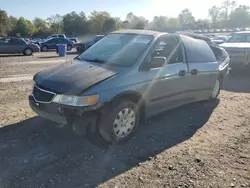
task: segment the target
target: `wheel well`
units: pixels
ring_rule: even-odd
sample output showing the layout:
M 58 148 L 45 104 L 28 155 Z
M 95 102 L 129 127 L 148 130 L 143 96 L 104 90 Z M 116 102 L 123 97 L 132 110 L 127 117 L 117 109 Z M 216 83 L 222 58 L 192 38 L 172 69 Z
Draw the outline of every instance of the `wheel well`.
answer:
M 111 102 L 112 103 L 117 101 L 118 100 L 123 100 L 121 99 L 130 100 L 136 104 L 140 111 L 142 119 L 143 118 L 145 117 L 145 101 L 141 95 L 140 93 L 134 92 L 126 92 L 121 94 L 120 94 L 115 97 Z
M 27 47 L 22 51 L 25 52 L 25 50 L 30 49 L 33 53 L 33 49 L 29 47 Z

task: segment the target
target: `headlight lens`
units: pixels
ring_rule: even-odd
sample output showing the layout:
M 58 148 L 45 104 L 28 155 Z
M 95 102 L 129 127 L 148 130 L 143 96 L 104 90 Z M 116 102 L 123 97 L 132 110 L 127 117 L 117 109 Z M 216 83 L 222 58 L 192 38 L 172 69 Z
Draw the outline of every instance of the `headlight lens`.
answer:
M 79 96 L 63 95 L 56 95 L 56 96 L 53 100 L 53 102 L 62 104 L 66 105 L 77 106 L 90 106 L 96 104 L 99 98 L 99 96 L 97 95 L 83 96 Z

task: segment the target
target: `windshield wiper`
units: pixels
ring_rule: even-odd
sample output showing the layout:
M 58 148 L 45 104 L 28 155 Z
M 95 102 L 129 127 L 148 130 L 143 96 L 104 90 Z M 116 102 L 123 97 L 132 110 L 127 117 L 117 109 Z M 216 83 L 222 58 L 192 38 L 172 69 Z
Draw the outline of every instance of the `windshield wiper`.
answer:
M 100 63 L 104 63 L 108 61 L 97 59 L 80 59 L 86 61 Z

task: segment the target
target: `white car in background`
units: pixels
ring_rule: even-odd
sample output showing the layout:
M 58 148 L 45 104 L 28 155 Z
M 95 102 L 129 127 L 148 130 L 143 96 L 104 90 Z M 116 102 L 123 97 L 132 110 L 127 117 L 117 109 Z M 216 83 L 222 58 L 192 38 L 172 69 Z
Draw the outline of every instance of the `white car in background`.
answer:
M 221 36 L 216 36 L 216 37 L 212 39 L 212 42 L 217 44 L 221 44 L 227 42 L 227 41 L 230 37 L 231 36 L 219 35 Z

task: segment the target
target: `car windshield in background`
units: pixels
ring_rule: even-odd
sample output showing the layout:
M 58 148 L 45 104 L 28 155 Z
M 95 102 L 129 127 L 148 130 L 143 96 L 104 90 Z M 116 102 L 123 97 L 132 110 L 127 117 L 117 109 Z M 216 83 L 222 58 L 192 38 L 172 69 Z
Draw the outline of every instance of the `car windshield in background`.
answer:
M 236 35 L 232 35 L 232 36 L 228 41 L 228 42 L 241 43 L 246 43 L 250 42 L 250 33 L 249 35 L 243 34 L 234 34 Z
M 94 45 L 91 47 L 81 55 L 80 55 L 78 59 L 89 61 L 92 61 L 109 64 L 111 65 L 125 67 L 130 66 L 135 63 L 135 62 L 141 55 L 153 38 L 153 36 L 146 35 L 128 34 L 110 34 L 108 35 L 98 42 L 98 45 Z

